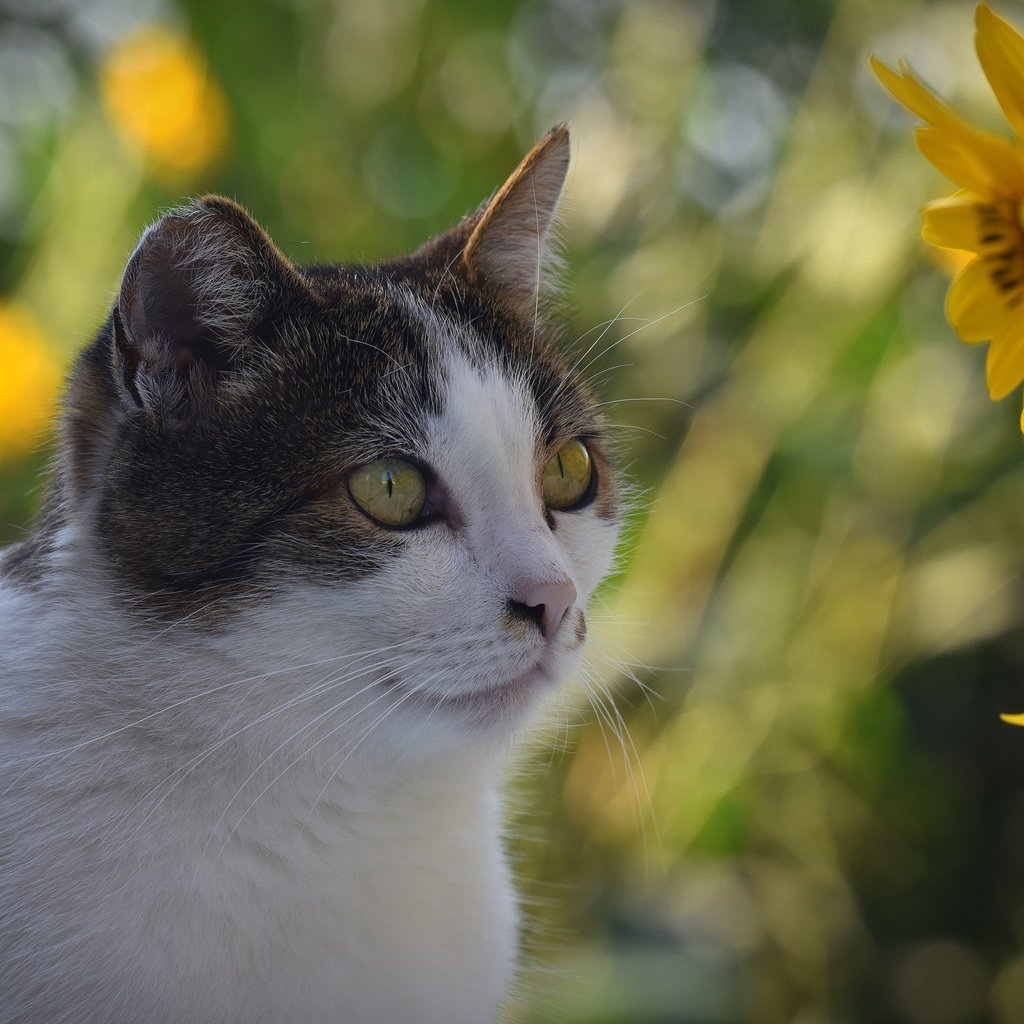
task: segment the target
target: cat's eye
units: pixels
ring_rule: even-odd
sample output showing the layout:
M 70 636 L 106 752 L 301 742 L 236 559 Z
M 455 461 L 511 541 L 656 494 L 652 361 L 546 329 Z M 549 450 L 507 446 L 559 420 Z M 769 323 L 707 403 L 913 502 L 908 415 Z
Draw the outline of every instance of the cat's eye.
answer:
M 542 479 L 542 491 L 544 502 L 549 509 L 568 510 L 581 503 L 589 495 L 593 474 L 592 460 L 585 444 L 577 438 L 564 446 L 545 464 Z
M 397 458 L 383 458 L 366 464 L 353 471 L 348 478 L 349 491 L 356 504 L 374 520 L 387 527 L 407 527 L 416 522 L 422 511 L 426 498 L 426 484 L 423 474 L 413 463 Z

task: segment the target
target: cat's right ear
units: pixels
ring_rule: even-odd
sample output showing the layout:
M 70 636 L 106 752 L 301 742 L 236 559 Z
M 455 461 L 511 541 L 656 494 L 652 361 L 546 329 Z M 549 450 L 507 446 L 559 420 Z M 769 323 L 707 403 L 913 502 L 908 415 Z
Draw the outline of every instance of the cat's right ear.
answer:
M 510 304 L 525 316 L 534 317 L 539 296 L 550 288 L 550 265 L 556 262 L 552 253 L 551 233 L 570 161 L 570 142 L 568 126 L 559 123 L 534 146 L 506 182 L 492 197 L 478 216 L 462 255 L 463 266 L 472 280 L 481 279 L 499 290 Z
M 123 400 L 161 419 L 183 421 L 191 418 L 214 397 L 223 380 L 242 366 L 262 327 L 289 288 L 302 287 L 298 274 L 255 221 L 237 204 L 221 197 L 208 197 L 169 213 L 145 231 L 125 268 L 113 317 L 114 368 Z

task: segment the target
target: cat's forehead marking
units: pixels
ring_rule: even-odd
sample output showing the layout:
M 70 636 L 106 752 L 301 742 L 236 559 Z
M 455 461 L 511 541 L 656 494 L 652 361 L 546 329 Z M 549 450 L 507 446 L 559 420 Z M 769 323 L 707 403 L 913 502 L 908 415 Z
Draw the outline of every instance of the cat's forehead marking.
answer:
M 543 422 L 544 417 L 536 399 L 535 384 L 547 368 L 553 383 L 558 379 L 550 368 L 542 367 L 541 352 L 534 358 L 512 345 L 498 343 L 493 336 L 485 336 L 473 320 L 456 321 L 440 308 L 408 289 L 402 289 L 403 302 L 412 320 L 417 324 L 429 349 L 429 357 L 442 384 L 440 402 L 449 422 L 461 421 L 466 428 L 486 436 L 498 428 L 506 434 L 510 443 L 513 437 L 528 438 L 532 448 L 535 437 L 542 437 L 550 425 Z
M 481 365 L 472 361 L 463 353 L 456 350 L 449 353 L 445 362 L 446 391 L 441 413 L 436 422 L 449 439 L 464 443 L 504 462 L 508 468 L 532 467 L 541 441 L 535 404 L 525 383 L 508 374 L 495 362 Z
M 424 421 L 424 454 L 452 490 L 476 507 L 501 508 L 520 517 L 540 512 L 536 469 L 544 444 L 545 429 L 525 372 L 490 350 L 471 323 L 456 323 L 414 295 L 407 296 L 408 307 L 427 336 L 442 384 L 438 410 Z

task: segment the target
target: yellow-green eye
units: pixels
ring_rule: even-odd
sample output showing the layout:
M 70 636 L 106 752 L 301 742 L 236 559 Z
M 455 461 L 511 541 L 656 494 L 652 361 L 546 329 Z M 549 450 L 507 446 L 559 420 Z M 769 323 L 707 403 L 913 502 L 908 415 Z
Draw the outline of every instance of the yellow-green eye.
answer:
M 411 463 L 397 458 L 384 458 L 369 463 L 353 471 L 348 478 L 349 489 L 353 499 L 370 517 L 383 525 L 394 527 L 408 527 L 417 520 L 423 508 L 426 497 L 426 483 L 419 469 Z
M 542 480 L 542 492 L 545 503 L 549 509 L 563 510 L 571 508 L 580 502 L 589 493 L 593 470 L 589 451 L 581 441 L 573 440 L 560 449 L 548 462 L 544 469 Z

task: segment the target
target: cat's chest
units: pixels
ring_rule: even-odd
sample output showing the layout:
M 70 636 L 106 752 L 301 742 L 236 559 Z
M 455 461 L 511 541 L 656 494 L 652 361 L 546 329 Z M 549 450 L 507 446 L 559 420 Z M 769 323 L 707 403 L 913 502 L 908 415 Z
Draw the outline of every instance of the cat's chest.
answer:
M 235 836 L 207 875 L 190 892 L 193 925 L 177 937 L 176 957 L 188 956 L 199 975 L 206 964 L 230 951 L 217 973 L 224 979 L 240 979 L 233 1000 L 241 1000 L 255 1019 L 322 1020 L 332 1007 L 347 1006 L 350 1019 L 368 1024 L 408 1020 L 444 1023 L 490 1021 L 512 975 L 515 957 L 516 909 L 496 827 L 480 830 L 480 815 L 490 817 L 489 801 L 476 801 L 472 821 L 451 821 L 445 803 L 415 806 L 416 793 L 393 808 L 360 808 L 357 814 L 323 801 L 300 835 L 291 833 L 290 824 L 267 829 L 258 843 L 250 834 Z

